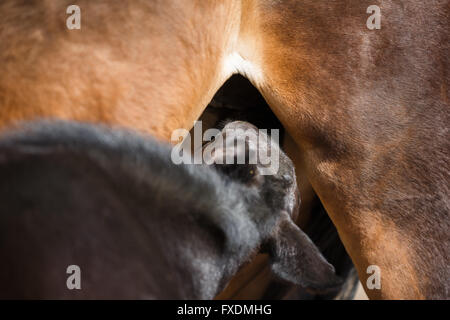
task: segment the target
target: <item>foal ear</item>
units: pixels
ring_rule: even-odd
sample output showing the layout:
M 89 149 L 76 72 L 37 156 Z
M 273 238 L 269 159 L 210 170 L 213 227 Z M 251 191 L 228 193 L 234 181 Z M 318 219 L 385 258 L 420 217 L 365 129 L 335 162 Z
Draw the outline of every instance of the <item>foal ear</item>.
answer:
M 271 260 L 271 267 L 273 272 L 282 279 L 309 289 L 314 289 L 320 291 L 325 290 L 334 289 L 342 284 L 342 279 L 335 274 L 335 270 L 333 266 L 327 262 L 316 246 L 304 232 L 289 219 L 284 219 L 280 224 L 274 234 L 269 240 L 268 245 L 269 253 Z

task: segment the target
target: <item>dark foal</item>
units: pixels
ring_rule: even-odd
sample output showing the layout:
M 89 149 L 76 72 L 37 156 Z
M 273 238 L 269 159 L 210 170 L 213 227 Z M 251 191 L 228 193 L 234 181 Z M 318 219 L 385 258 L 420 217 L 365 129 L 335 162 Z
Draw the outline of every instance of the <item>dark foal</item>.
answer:
M 223 288 L 240 267 L 258 252 L 266 252 L 270 255 L 272 270 L 283 279 L 314 289 L 325 289 L 340 284 L 333 268 L 323 257 L 313 243 L 291 220 L 297 204 L 294 166 L 281 150 L 278 173 L 270 176 L 259 175 L 259 165 L 236 165 L 223 170 L 204 165 L 175 165 L 170 158 L 171 148 L 152 139 L 127 132 L 71 122 L 45 122 L 26 126 L 20 130 L 2 137 L 0 141 L 0 287 L 0 298 L 51 299 L 83 299 L 109 298 L 116 299 L 158 299 L 166 298 L 211 299 Z M 66 272 L 69 265 L 78 265 L 81 271 L 81 289 L 68 290 L 66 283 L 69 276 Z M 239 126 L 247 127 L 246 123 L 240 122 Z

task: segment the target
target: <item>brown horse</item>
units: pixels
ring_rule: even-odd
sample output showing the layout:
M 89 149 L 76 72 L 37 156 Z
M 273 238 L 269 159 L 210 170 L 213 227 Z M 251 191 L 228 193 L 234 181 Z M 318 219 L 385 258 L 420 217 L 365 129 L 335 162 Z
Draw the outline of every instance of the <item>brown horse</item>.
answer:
M 19 121 L 44 117 L 106 123 L 148 132 L 161 139 L 169 140 L 174 129 L 191 127 L 221 85 L 234 73 L 245 75 L 262 94 L 293 140 L 290 151 L 298 169 L 305 173 L 337 228 L 341 238 L 357 269 L 364 287 L 368 278 L 367 267 L 377 264 L 381 271 L 381 290 L 365 288 L 370 298 L 448 298 L 450 284 L 449 183 L 450 179 L 449 92 L 449 48 L 450 0 L 350 0 L 336 1 L 314 0 L 293 1 L 281 0 L 154 0 L 114 1 L 110 0 L 36 1 L 3 0 L 0 4 L 0 125 L 3 130 Z M 366 25 L 367 9 L 377 1 L 382 13 L 381 29 L 369 30 Z M 81 7 L 81 30 L 66 28 L 67 8 L 71 3 Z

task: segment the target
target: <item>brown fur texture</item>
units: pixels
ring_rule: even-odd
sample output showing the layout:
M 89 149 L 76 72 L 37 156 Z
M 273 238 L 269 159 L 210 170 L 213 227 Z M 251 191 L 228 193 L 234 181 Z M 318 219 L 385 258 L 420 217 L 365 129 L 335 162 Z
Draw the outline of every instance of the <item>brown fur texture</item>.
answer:
M 383 17 L 381 31 L 371 31 L 366 28 L 364 11 L 373 1 L 326 2 L 322 1 L 269 1 L 257 6 L 262 18 L 256 22 L 260 29 L 264 71 L 268 80 L 261 89 L 274 111 L 303 151 L 309 179 L 327 209 L 359 271 L 360 278 L 364 285 L 367 278 L 366 269 L 370 264 L 379 265 L 382 273 L 382 290 L 367 290 L 370 298 L 449 298 L 450 275 L 449 192 L 450 171 L 449 164 L 450 151 L 448 86 L 449 80 L 449 1 L 383 1 L 380 5 Z
M 168 140 L 172 131 L 180 127 L 189 128 L 219 87 L 234 70 L 223 72 L 223 58 L 237 51 L 255 70 L 237 70 L 247 76 L 261 92 L 302 153 L 300 167 L 305 168 L 309 180 L 336 226 L 343 242 L 357 268 L 363 285 L 367 279 L 366 268 L 374 263 L 382 269 L 382 290 L 366 290 L 370 298 L 449 298 L 450 275 L 449 124 L 449 42 L 450 6 L 448 0 L 393 0 L 297 1 L 277 0 L 175 1 L 73 1 L 82 8 L 83 20 L 82 31 L 65 30 L 65 9 L 70 1 L 23 1 L 4 0 L 0 4 L 0 125 L 3 129 L 21 120 L 42 117 L 52 117 L 106 123 L 148 132 L 159 138 Z M 366 29 L 367 6 L 378 3 L 382 11 L 382 30 Z
M 224 30 L 207 28 L 213 15 L 216 24 L 232 23 L 231 8 L 204 1 L 106 1 L 10 1 L 0 2 L 0 75 L 0 127 L 10 126 L 20 120 L 29 120 L 38 117 L 48 117 L 115 124 L 151 133 L 160 138 L 168 138 L 175 127 L 190 127 L 225 79 L 216 69 L 224 51 Z M 68 30 L 66 26 L 66 8 L 71 4 L 78 4 L 82 11 L 82 30 Z

